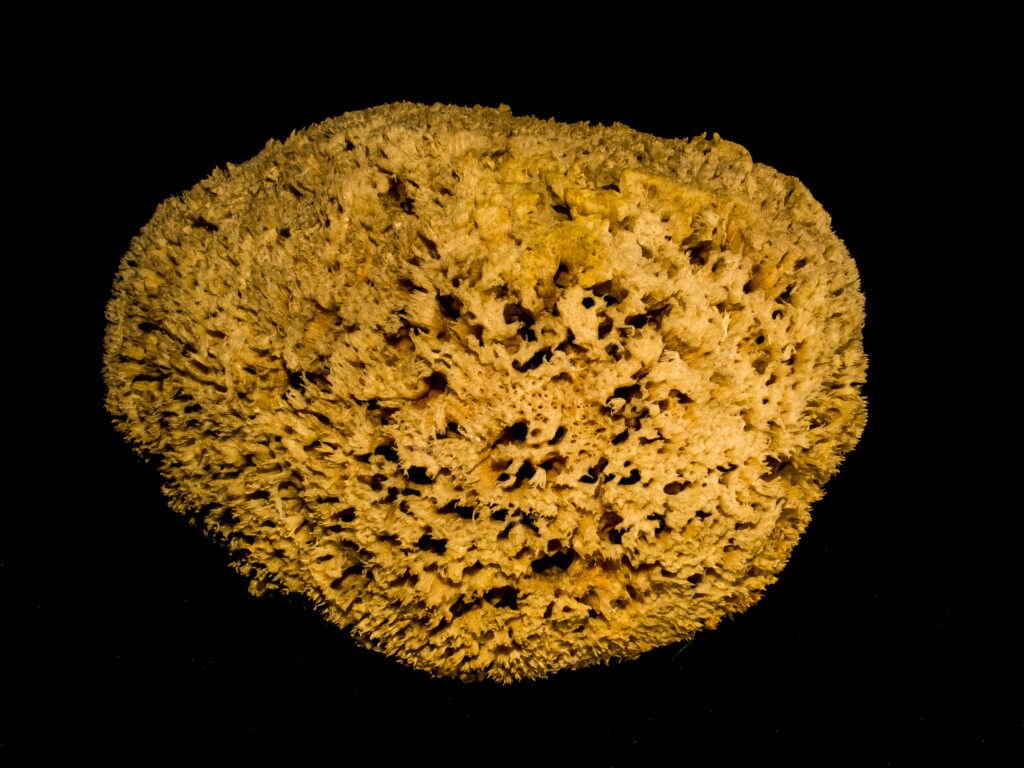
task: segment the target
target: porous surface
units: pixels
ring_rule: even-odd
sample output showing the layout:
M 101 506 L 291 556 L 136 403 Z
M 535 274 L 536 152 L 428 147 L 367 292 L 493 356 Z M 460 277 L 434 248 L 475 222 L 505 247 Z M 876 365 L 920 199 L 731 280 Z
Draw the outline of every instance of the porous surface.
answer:
M 157 456 L 175 509 L 198 511 L 208 531 L 223 536 L 256 593 L 273 587 L 305 595 L 362 643 L 436 674 L 507 681 L 620 658 L 683 639 L 752 604 L 784 565 L 825 482 L 864 429 L 863 303 L 856 268 L 821 207 L 798 181 L 752 161 L 745 149 L 719 139 L 664 140 L 617 126 L 564 125 L 493 110 L 398 104 L 344 115 L 295 134 L 162 204 L 124 257 L 108 309 L 105 367 L 109 409 L 117 426 L 139 451 Z

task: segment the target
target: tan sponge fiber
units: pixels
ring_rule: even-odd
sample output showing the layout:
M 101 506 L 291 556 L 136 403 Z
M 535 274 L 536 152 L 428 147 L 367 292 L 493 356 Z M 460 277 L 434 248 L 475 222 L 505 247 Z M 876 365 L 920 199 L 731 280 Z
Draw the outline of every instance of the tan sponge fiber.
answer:
M 855 265 L 822 208 L 799 181 L 753 162 L 744 148 L 720 139 L 666 140 L 627 129 L 514 117 L 508 110 L 396 104 L 347 114 L 303 130 L 163 203 L 124 256 L 109 303 L 105 355 L 107 406 L 118 428 L 138 451 L 158 457 L 172 506 L 201 512 L 207 530 L 225 540 L 256 593 L 275 588 L 304 595 L 361 643 L 436 675 L 509 681 L 626 657 L 684 639 L 751 605 L 779 573 L 809 519 L 809 508 L 865 427 L 863 301 Z

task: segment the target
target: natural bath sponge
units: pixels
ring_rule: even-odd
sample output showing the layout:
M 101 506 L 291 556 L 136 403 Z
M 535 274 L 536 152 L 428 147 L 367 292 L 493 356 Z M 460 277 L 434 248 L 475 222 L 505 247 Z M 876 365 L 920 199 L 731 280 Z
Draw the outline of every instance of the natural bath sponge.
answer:
M 109 411 L 135 448 L 158 457 L 174 508 L 201 511 L 207 529 L 224 537 L 256 593 L 273 587 L 305 595 L 362 643 L 434 674 L 509 681 L 624 657 L 679 640 L 751 605 L 776 577 L 809 519 L 809 507 L 864 429 L 863 301 L 854 264 L 822 209 L 799 181 L 752 162 L 744 148 L 719 139 L 665 140 L 616 126 L 563 125 L 489 109 L 398 104 L 348 114 L 302 131 L 162 204 L 124 256 L 108 309 L 105 366 Z

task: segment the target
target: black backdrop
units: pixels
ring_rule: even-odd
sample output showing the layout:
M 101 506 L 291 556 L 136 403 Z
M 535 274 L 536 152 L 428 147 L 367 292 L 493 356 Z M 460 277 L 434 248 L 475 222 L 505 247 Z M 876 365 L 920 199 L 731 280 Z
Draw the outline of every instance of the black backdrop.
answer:
M 289 752 L 393 763 L 621 765 L 783 758 L 826 764 L 999 763 L 1000 750 L 1020 739 L 1020 702 L 1003 696 L 1019 672 L 1019 650 L 1002 638 L 1001 616 L 1013 604 L 988 568 L 1010 541 L 997 512 L 973 490 L 992 468 L 982 451 L 952 437 L 972 417 L 961 408 L 976 368 L 954 365 L 949 297 L 973 290 L 951 267 L 978 257 L 959 232 L 972 210 L 947 148 L 973 129 L 955 115 L 985 98 L 946 61 L 947 33 L 917 24 L 866 40 L 808 45 L 799 35 L 743 59 L 726 75 L 715 63 L 728 45 L 678 44 L 659 56 L 643 50 L 625 77 L 607 45 L 580 66 L 546 53 L 543 39 L 526 62 L 482 49 L 468 64 L 451 51 L 381 41 L 372 59 L 334 49 L 307 67 L 299 53 L 240 47 L 241 54 L 205 60 L 197 50 L 113 42 L 109 51 L 81 50 L 56 87 L 36 89 L 47 120 L 15 126 L 45 144 L 28 159 L 47 172 L 43 191 L 32 188 L 36 238 L 23 259 L 61 289 L 36 305 L 35 346 L 47 349 L 16 380 L 26 410 L 47 396 L 49 423 L 33 432 L 31 454 L 12 484 L 45 467 L 33 501 L 5 514 L 33 533 L 4 541 L 4 580 L 30 611 L 16 633 L 27 641 L 10 675 L 23 681 L 0 737 L 0 753 L 68 751 L 138 755 Z M 245 161 L 273 139 L 334 114 L 396 100 L 511 106 L 515 113 L 631 126 L 661 136 L 688 136 L 712 130 L 749 148 L 755 160 L 801 178 L 832 215 L 834 228 L 857 260 L 867 301 L 869 423 L 862 441 L 833 480 L 781 579 L 753 609 L 687 644 L 656 650 L 636 660 L 506 687 L 437 680 L 365 651 L 294 598 L 252 598 L 221 550 L 166 507 L 156 468 L 136 458 L 108 424 L 100 375 L 104 306 L 119 258 L 160 201 L 193 185 L 218 165 Z

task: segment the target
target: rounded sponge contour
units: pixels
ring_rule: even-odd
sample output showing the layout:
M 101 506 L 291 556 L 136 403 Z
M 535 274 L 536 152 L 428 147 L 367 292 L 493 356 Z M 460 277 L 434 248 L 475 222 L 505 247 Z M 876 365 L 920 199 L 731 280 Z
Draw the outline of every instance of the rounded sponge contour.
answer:
M 435 674 L 508 681 L 625 657 L 683 639 L 752 604 L 783 567 L 827 481 L 865 424 L 863 305 L 856 268 L 825 213 L 800 182 L 752 161 L 745 149 L 720 139 L 664 140 L 619 126 L 564 125 L 492 109 L 396 104 L 344 115 L 292 135 L 161 205 L 124 256 L 109 305 L 105 353 L 106 402 L 118 428 L 139 451 L 159 457 L 173 507 L 201 511 L 205 528 L 224 539 L 256 593 L 274 587 L 305 596 L 365 645 Z

